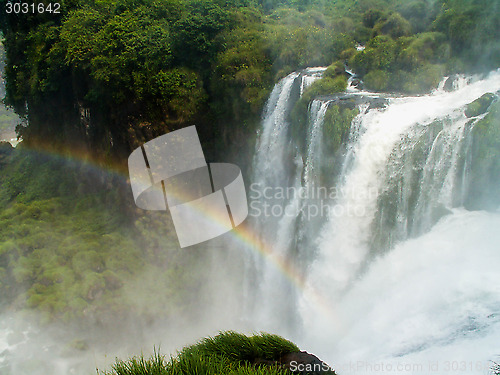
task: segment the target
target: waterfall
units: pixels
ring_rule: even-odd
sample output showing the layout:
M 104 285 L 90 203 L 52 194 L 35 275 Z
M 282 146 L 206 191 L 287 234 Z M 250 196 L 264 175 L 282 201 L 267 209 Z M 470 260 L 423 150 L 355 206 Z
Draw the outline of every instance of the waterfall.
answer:
M 360 126 L 364 133 L 356 140 L 353 146 L 356 157 L 341 186 L 344 196 L 339 203 L 342 210 L 337 210 L 336 217 L 329 217 L 318 242 L 321 256 L 314 274 L 320 278 L 322 287 L 333 285 L 337 288 L 344 288 L 356 275 L 368 255 L 373 238 L 372 227 L 375 218 L 384 215 L 384 210 L 392 207 L 380 201 L 382 192 L 393 191 L 391 199 L 401 202 L 392 204 L 401 212 L 394 215 L 396 220 L 415 220 L 420 233 L 431 226 L 431 211 L 437 204 L 441 204 L 443 209 L 453 208 L 453 192 L 457 170 L 458 156 L 462 147 L 467 120 L 463 113 L 463 107 L 487 92 L 499 90 L 500 74 L 496 73 L 490 80 L 477 82 L 451 93 L 437 92 L 427 96 L 400 98 L 391 98 L 387 108 L 372 110 L 363 116 Z M 401 164 L 402 159 L 415 156 L 412 152 L 419 144 L 423 133 L 434 134 L 420 180 L 415 182 L 411 175 L 412 170 L 408 171 L 409 163 Z M 408 203 L 410 193 L 414 193 L 410 184 L 417 185 L 416 211 L 412 217 L 408 216 L 409 211 L 403 206 Z M 435 131 L 433 126 L 436 122 L 442 123 L 443 128 L 440 132 Z M 404 240 L 405 236 L 400 236 L 399 240 Z
M 302 187 L 302 177 L 306 172 L 309 179 L 315 167 L 312 162 L 320 148 L 314 146 L 310 151 L 310 159 L 301 157 L 297 147 L 290 139 L 290 126 L 289 115 L 292 108 L 307 87 L 320 78 L 325 68 L 318 67 L 291 74 L 281 80 L 274 88 L 266 105 L 262 122 L 263 126 L 259 133 L 254 161 L 254 170 L 250 194 L 250 217 L 254 216 L 258 219 L 254 224 L 257 230 L 265 241 L 271 244 L 274 254 L 283 259 L 291 259 L 293 255 L 295 239 L 293 234 L 299 217 L 301 200 L 297 193 Z M 255 257 L 251 263 L 254 268 L 252 284 L 248 289 L 253 290 L 253 299 L 258 299 L 261 303 L 258 310 L 252 311 L 263 325 L 278 331 L 283 324 L 283 329 L 294 322 L 294 299 L 289 296 L 295 292 L 289 282 L 272 266 L 264 263 Z M 317 129 L 308 135 L 309 145 L 318 144 L 320 131 Z M 269 316 L 281 315 L 279 323 Z M 256 307 L 251 301 L 248 307 L 249 312 Z M 319 117 L 316 122 L 316 129 L 322 124 Z M 253 286 L 255 280 L 259 280 L 257 291 Z M 284 190 L 289 187 L 293 189 L 290 194 Z M 268 194 L 264 197 L 264 188 L 268 188 Z M 270 310 L 261 306 L 269 306 Z
M 500 220 L 500 213 L 469 212 L 463 208 L 469 192 L 473 129 L 485 114 L 469 119 L 464 114 L 464 107 L 486 93 L 500 91 L 500 71 L 483 78 L 460 77 L 451 89 L 444 84 L 428 95 L 401 97 L 351 90 L 347 94 L 313 100 L 310 105 L 307 125 L 300 130 L 307 147 L 297 147 L 289 132 L 289 114 L 297 98 L 291 100 L 294 82 L 300 80 L 299 97 L 305 80 L 300 73 L 293 73 L 278 83 L 269 100 L 256 152 L 253 181 L 259 183 L 262 190 L 265 186 L 299 189 L 334 189 L 334 194 L 327 197 L 287 197 L 278 202 L 283 206 L 303 207 L 320 203 L 327 205 L 326 215 L 313 220 L 302 215 L 255 216 L 256 227 L 265 242 L 280 256 L 296 264 L 307 283 L 303 291 L 280 279 L 279 271 L 272 273 L 264 263 L 260 264 L 259 295 L 265 306 L 259 319 L 267 320 L 263 327 L 297 338 L 334 363 L 340 360 L 379 360 L 394 361 L 399 358 L 418 362 L 438 360 L 439 353 L 446 353 L 448 360 L 453 349 L 464 353 L 476 343 L 483 348 L 482 354 L 475 348 L 472 358 L 483 361 L 493 348 L 486 347 L 494 333 L 500 333 L 500 301 L 498 269 L 500 239 L 493 228 Z M 342 106 L 349 102 L 354 103 L 358 113 L 352 121 L 348 138 L 338 150 L 327 149 L 324 140 L 325 113 L 334 106 Z M 385 96 L 386 106 L 372 105 L 375 96 Z M 362 330 L 377 336 L 365 340 Z M 334 179 L 324 175 L 334 170 L 338 171 Z M 482 282 L 472 281 L 475 274 L 481 274 Z M 452 311 L 447 303 L 462 303 Z M 471 372 L 482 373 L 479 364 Z M 475 249 L 474 240 L 483 248 Z M 412 295 L 418 306 L 412 307 Z M 442 299 L 438 285 L 447 299 Z M 344 373 L 363 371 L 348 369 Z M 324 168 L 325 161 L 334 165 Z M 393 332 L 391 322 L 399 330 Z M 442 361 L 440 371 L 446 371 Z
M 303 183 L 306 190 L 310 190 L 318 183 L 319 173 L 318 166 L 320 165 L 322 148 L 321 142 L 323 121 L 330 101 L 313 100 L 310 106 L 310 116 L 309 120 L 310 128 L 307 135 L 307 149 L 304 167 L 304 181 Z

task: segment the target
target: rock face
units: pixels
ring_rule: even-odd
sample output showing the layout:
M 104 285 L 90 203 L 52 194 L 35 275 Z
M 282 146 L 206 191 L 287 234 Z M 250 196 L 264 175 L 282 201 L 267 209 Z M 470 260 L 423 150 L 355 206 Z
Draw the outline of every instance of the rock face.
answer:
M 453 75 L 449 77 L 445 81 L 443 89 L 447 92 L 455 91 L 454 90 L 454 83 L 457 78 L 457 76 L 455 75 Z
M 364 88 L 363 81 L 358 78 L 354 78 L 351 82 L 351 86 L 360 90 Z
M 369 96 L 365 95 L 349 94 L 339 94 L 341 95 L 321 96 L 317 97 L 317 99 L 324 100 L 331 100 L 335 104 L 351 110 L 357 108 L 361 104 L 368 104 L 370 109 L 382 108 L 386 107 L 388 101 L 388 97 L 382 95 L 377 97 Z
M 322 375 L 326 374 L 335 375 L 335 372 L 324 362 L 314 355 L 310 354 L 305 351 L 301 351 L 303 352 L 290 353 L 283 356 L 280 360 L 280 362 L 283 366 L 285 368 L 289 370 L 294 374 L 309 375 Z

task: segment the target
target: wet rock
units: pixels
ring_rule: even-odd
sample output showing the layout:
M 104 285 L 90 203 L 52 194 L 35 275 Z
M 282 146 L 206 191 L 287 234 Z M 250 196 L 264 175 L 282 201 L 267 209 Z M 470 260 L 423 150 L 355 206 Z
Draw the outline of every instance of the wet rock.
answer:
M 358 79 L 359 78 L 354 78 L 351 82 L 351 86 L 361 90 L 362 88 L 363 90 L 363 84 L 362 80 Z
M 340 105 L 345 108 L 351 109 L 357 108 L 358 104 L 356 98 L 354 97 L 340 97 L 339 100 L 340 101 L 336 104 Z
M 370 96 L 361 95 L 353 94 L 341 94 L 343 95 L 320 96 L 315 99 L 324 100 L 330 100 L 337 105 L 347 108 L 352 110 L 361 104 L 369 104 L 368 110 L 373 109 L 385 108 L 388 102 L 388 98 L 383 96 L 376 97 Z
M 254 366 L 261 366 L 278 367 L 289 370 L 292 374 L 303 375 L 335 375 L 335 373 L 331 367 L 314 355 L 306 352 L 305 350 L 301 352 L 294 352 L 283 355 L 278 361 L 262 359 L 259 358 L 253 361 Z
M 448 77 L 445 82 L 443 88 L 445 91 L 449 92 L 454 91 L 454 83 L 457 78 L 457 76 L 455 75 L 451 75 L 453 76 Z
M 305 350 L 301 352 L 290 353 L 283 356 L 280 360 L 280 362 L 283 366 L 285 368 L 289 370 L 294 374 L 309 375 L 321 375 L 328 374 L 333 375 L 336 373 L 327 364 L 314 355 L 306 352 Z
M 385 108 L 388 102 L 386 98 L 372 98 L 372 99 L 368 108 L 368 110 L 374 109 L 378 109 Z

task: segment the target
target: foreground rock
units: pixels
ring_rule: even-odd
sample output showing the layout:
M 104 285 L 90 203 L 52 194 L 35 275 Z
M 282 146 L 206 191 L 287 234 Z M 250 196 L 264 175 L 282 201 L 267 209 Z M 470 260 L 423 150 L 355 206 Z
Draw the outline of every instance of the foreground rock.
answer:
M 285 368 L 289 370 L 294 374 L 313 375 L 317 375 L 330 374 L 334 375 L 336 373 L 327 364 L 314 355 L 310 354 L 305 351 L 295 353 L 290 353 L 283 356 L 280 361 Z
M 277 366 L 290 371 L 294 374 L 307 375 L 335 375 L 335 373 L 331 367 L 314 355 L 306 352 L 305 350 L 300 352 L 294 352 L 283 355 L 279 360 L 275 361 L 260 359 L 255 360 L 254 364 L 258 366 Z

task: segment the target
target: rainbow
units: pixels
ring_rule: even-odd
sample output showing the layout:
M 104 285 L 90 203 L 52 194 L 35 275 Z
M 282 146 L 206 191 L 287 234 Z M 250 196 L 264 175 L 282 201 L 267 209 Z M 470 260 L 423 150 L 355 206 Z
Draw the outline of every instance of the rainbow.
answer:
M 340 329 L 339 319 L 336 313 L 336 308 L 309 283 L 302 273 L 297 268 L 293 263 L 280 254 L 279 249 L 275 249 L 258 235 L 248 223 L 248 217 L 244 222 L 235 228 L 226 228 L 231 231 L 223 236 L 230 236 L 249 251 L 255 254 L 265 262 L 273 267 L 297 290 L 305 297 L 308 306 L 317 309 L 327 320 L 331 322 L 334 328 Z M 30 147 L 20 143 L 19 145 L 24 149 L 57 158 L 61 158 L 76 163 L 80 163 L 97 171 L 118 175 L 126 179 L 129 184 L 129 177 L 127 168 L 120 164 L 112 165 L 100 163 L 95 160 L 90 158 L 89 154 L 83 150 L 76 150 L 74 149 L 70 152 L 62 150 L 55 150 L 50 147 L 40 147 L 40 143 L 35 147 Z M 219 225 L 224 226 L 226 221 L 219 217 L 213 212 L 197 212 L 201 214 Z M 181 191 L 175 191 L 174 196 L 179 199 L 187 202 L 191 198 Z M 132 197 L 132 190 L 129 195 Z

